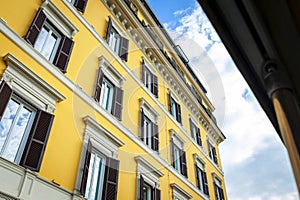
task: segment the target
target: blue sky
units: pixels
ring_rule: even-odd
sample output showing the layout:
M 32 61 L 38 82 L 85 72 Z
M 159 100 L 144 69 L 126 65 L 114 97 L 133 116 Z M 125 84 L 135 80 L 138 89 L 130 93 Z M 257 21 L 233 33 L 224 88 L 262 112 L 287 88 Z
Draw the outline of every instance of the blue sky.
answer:
M 180 45 L 190 59 L 190 63 L 199 78 L 207 88 L 209 97 L 217 109 L 214 114 L 217 118 L 219 126 L 227 138 L 220 146 L 221 158 L 225 175 L 225 183 L 229 200 L 298 200 L 299 198 L 286 151 L 276 132 L 260 107 L 248 86 L 237 69 L 203 11 L 195 0 L 166 0 L 162 1 L 154 0 L 147 0 L 160 20 L 169 31 L 176 44 Z

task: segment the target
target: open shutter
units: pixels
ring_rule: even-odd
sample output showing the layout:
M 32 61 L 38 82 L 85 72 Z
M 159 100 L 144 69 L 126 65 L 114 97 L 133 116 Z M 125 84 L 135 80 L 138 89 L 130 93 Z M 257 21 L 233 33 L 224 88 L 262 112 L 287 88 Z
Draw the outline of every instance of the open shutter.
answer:
M 186 159 L 186 155 L 184 151 L 180 150 L 180 156 L 181 170 L 182 175 L 183 175 L 187 177 L 187 170 Z
M 172 112 L 171 103 L 172 99 L 170 91 L 168 95 L 169 105 L 169 111 L 172 115 Z
M 193 131 L 193 126 L 194 126 L 193 122 L 191 118 L 189 118 L 190 125 L 190 129 L 192 138 L 194 138 Z
M 43 9 L 39 9 L 28 31 L 25 36 L 25 40 L 30 44 L 33 46 L 36 41 L 37 38 L 46 20 L 46 16 L 42 10 Z
M 201 146 L 202 146 L 202 142 L 201 137 L 200 130 L 197 126 L 197 133 L 196 131 L 197 136 L 196 134 L 197 140 L 197 144 Z
M 220 188 L 220 190 L 221 200 L 225 200 L 224 196 L 224 192 L 222 188 Z
M 172 139 L 171 141 L 171 147 L 172 161 L 172 165 L 175 169 L 175 145 Z
M 215 147 L 212 148 L 213 155 L 213 159 L 216 164 L 218 164 L 218 161 Z
M 141 130 L 140 131 L 140 137 L 143 142 L 145 138 L 144 129 L 144 119 L 145 121 L 144 116 L 145 118 L 143 109 L 141 109 L 140 114 L 140 126 Z
M 65 73 L 67 69 L 67 67 L 72 51 L 74 44 L 74 42 L 69 38 L 65 36 L 63 36 L 61 41 L 60 44 L 59 48 L 57 52 L 55 60 L 53 63 L 55 65 L 63 72 Z
M 34 171 L 39 171 L 44 153 L 49 135 L 54 117 L 53 115 L 46 112 L 39 110 L 41 111 L 38 111 L 30 134 L 20 163 L 21 165 Z
M 120 41 L 120 45 L 119 54 L 120 58 L 127 62 L 128 60 L 128 54 L 129 40 L 123 37 L 121 37 Z
M 159 149 L 159 136 L 158 125 L 154 123 L 152 123 L 153 127 L 151 128 L 153 128 L 152 139 L 153 149 L 154 151 L 158 151 Z
M 201 188 L 200 183 L 199 170 L 200 170 L 196 164 L 195 163 L 195 167 L 196 179 L 197 187 L 200 189 Z
M 109 43 L 111 30 L 112 28 L 112 19 L 109 17 L 108 25 L 106 35 L 106 40 L 109 45 Z
M 0 86 L 0 119 L 1 121 L 3 114 L 4 116 L 4 112 L 9 101 L 13 92 L 9 85 L 3 80 Z
M 112 114 L 120 120 L 122 119 L 122 110 L 123 104 L 122 106 L 123 102 L 123 90 L 117 87 L 114 87 L 114 98 L 112 110 Z
M 181 110 L 181 106 L 177 103 L 176 102 L 176 107 L 177 117 L 177 121 L 180 123 L 182 123 Z
M 95 89 L 94 95 L 94 99 L 98 102 L 100 102 L 100 98 L 102 85 L 103 81 L 104 74 L 101 68 L 99 68 L 97 78 Z
M 158 81 L 157 76 L 153 75 L 152 78 L 152 91 L 154 95 L 158 98 Z
M 145 73 L 146 69 L 145 62 L 143 59 L 142 64 L 142 77 L 141 75 L 142 79 L 142 81 L 146 86 L 145 77 Z
M 204 188 L 203 186 L 204 190 L 204 193 L 209 196 L 209 193 L 208 184 L 206 172 L 202 171 L 201 170 L 202 176 L 202 181 L 204 185 L 203 184 Z
M 157 188 L 155 188 L 155 200 L 160 200 L 161 198 L 161 191 Z
M 109 200 L 116 200 L 117 198 L 118 183 L 119 167 L 119 161 L 111 158 L 107 157 L 106 167 L 105 172 L 103 190 L 102 199 Z
M 144 194 L 143 190 L 144 186 L 144 180 L 142 176 L 143 175 L 140 175 L 139 184 L 139 200 L 144 200 L 144 195 L 142 194 Z
M 214 187 L 216 200 L 219 200 L 218 195 L 218 187 L 214 182 Z
M 80 193 L 83 195 L 84 195 L 86 191 L 86 187 L 88 176 L 90 161 L 91 156 L 92 146 L 91 142 L 89 140 L 87 148 L 86 153 L 85 159 L 83 172 L 81 185 L 80 189 Z
M 88 0 L 76 0 L 76 3 L 75 1 L 74 5 L 77 9 L 79 11 L 83 13 L 84 13 Z

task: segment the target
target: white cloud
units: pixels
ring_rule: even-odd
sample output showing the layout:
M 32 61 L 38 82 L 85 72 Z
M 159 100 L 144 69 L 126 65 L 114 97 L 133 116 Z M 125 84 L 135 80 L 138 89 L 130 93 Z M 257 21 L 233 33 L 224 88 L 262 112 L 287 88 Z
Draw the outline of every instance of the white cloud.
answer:
M 291 187 L 285 190 L 291 190 L 281 195 L 273 195 L 271 190 L 268 186 L 260 184 L 264 178 L 265 171 L 261 172 L 261 176 L 257 177 L 252 174 L 243 174 L 245 179 L 243 183 L 238 183 L 233 181 L 240 181 L 238 176 L 248 170 L 246 163 L 250 162 L 255 163 L 253 167 L 260 168 L 259 164 L 266 165 L 266 158 L 258 161 L 258 156 L 262 152 L 266 153 L 266 156 L 275 156 L 269 150 L 271 146 L 280 144 L 281 151 L 283 151 L 282 145 L 274 129 L 265 114 L 260 108 L 258 103 L 249 88 L 234 64 L 206 16 L 198 4 L 196 3 L 193 9 L 189 9 L 189 13 L 182 11 L 176 13 L 176 15 L 181 14 L 182 16 L 179 22 L 172 22 L 168 23 L 168 28 L 176 43 L 180 45 L 190 60 L 190 63 L 194 70 L 206 87 L 209 92 L 209 96 L 216 108 L 215 115 L 217 118 L 219 126 L 228 139 L 220 145 L 221 156 L 225 174 L 225 179 L 228 175 L 232 181 L 238 185 L 232 185 L 231 182 L 226 183 L 229 199 L 234 199 L 263 200 L 267 199 L 274 200 L 280 199 L 297 200 L 297 193 L 290 192 L 296 188 Z M 286 177 L 269 176 L 269 181 L 273 184 L 275 188 L 280 187 L 276 182 L 284 180 L 290 183 L 292 180 L 284 174 Z M 279 161 L 275 160 L 270 165 L 275 168 Z M 243 93 L 248 90 L 247 99 L 243 98 Z M 289 166 L 286 159 L 284 161 L 285 166 Z M 252 188 L 244 187 L 251 183 Z M 260 188 L 266 188 L 267 191 L 261 191 Z M 238 171 L 241 167 L 244 167 L 243 171 Z M 290 173 L 290 167 L 285 168 Z M 280 155 L 286 158 L 286 154 Z

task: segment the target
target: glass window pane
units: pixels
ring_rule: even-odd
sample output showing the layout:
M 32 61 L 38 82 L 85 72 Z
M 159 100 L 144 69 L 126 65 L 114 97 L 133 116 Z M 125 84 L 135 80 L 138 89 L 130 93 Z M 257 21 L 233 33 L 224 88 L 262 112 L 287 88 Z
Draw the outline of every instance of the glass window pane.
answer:
M 49 30 L 44 27 L 42 27 L 42 29 L 38 36 L 36 41 L 34 45 L 34 47 L 37 51 L 41 52 L 42 48 L 43 47 L 45 42 L 47 38 L 47 36 L 49 32 Z
M 49 32 L 52 34 L 49 34 L 47 40 L 46 40 L 42 49 L 41 53 L 45 58 L 49 60 L 51 55 L 54 50 L 55 45 L 57 40 L 57 38 L 54 34 L 54 33 Z

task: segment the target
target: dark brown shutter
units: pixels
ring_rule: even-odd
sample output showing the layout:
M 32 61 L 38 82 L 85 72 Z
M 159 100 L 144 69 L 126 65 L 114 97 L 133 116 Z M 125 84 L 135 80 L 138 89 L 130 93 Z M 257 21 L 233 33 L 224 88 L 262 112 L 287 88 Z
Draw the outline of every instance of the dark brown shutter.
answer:
M 220 190 L 221 200 L 225 200 L 224 196 L 224 192 L 222 188 L 220 188 Z
M 183 175 L 187 177 L 187 168 L 186 159 L 186 155 L 184 151 L 180 150 L 180 156 L 181 170 L 182 175 Z
M 141 109 L 140 114 L 140 126 L 141 130 L 140 131 L 140 137 L 143 142 L 145 138 L 144 127 L 144 122 L 145 118 L 143 109 Z
M 152 123 L 153 127 L 152 125 L 153 130 L 151 131 L 153 131 L 152 136 L 152 143 L 153 147 L 151 148 L 155 151 L 158 151 L 159 149 L 159 134 L 158 125 L 154 123 Z
M 142 81 L 146 86 L 145 77 L 145 73 L 146 69 L 145 62 L 143 59 L 142 64 L 142 73 L 141 78 L 142 76 Z
M 191 118 L 189 118 L 190 126 L 191 135 L 194 140 L 193 130 L 193 126 L 194 126 L 193 122 Z
M 213 159 L 216 164 L 218 164 L 218 161 L 215 147 L 212 148 L 213 155 Z
M 94 95 L 94 99 L 98 102 L 100 102 L 100 98 L 102 86 L 104 75 L 104 74 L 101 68 L 99 68 L 96 82 L 95 90 Z
M 117 198 L 118 183 L 119 167 L 119 161 L 111 158 L 107 157 L 104 180 L 103 190 L 102 199 L 109 200 L 116 200 Z
M 157 188 L 155 188 L 155 200 L 160 200 L 161 198 L 161 191 Z
M 120 40 L 120 45 L 119 54 L 120 58 L 127 62 L 128 60 L 128 54 L 129 40 L 123 37 L 121 37 Z
M 169 111 L 172 116 L 171 108 L 171 105 L 172 99 L 170 91 L 168 96 L 169 104 Z
M 122 110 L 123 104 L 122 106 L 123 102 L 123 90 L 115 86 L 114 89 L 114 99 L 112 109 L 112 114 L 120 120 L 122 119 Z
M 39 171 L 44 153 L 50 132 L 52 124 L 54 117 L 53 115 L 43 111 L 39 110 L 36 115 L 36 117 L 30 134 L 20 163 L 21 165 L 34 171 Z
M 199 189 L 201 188 L 200 183 L 199 170 L 200 170 L 198 166 L 195 164 L 196 180 L 197 186 Z
M 144 191 L 143 193 L 144 185 L 144 180 L 141 174 L 140 177 L 139 182 L 140 180 L 139 185 L 139 200 L 144 200 Z
M 109 17 L 108 25 L 106 35 L 106 40 L 109 45 L 109 43 L 111 30 L 112 28 L 112 19 Z
M 1 121 L 3 114 L 4 116 L 4 112 L 10 99 L 13 92 L 9 85 L 3 80 L 0 86 L 0 119 Z
M 176 107 L 177 117 L 177 121 L 180 123 L 182 123 L 181 110 L 181 106 L 177 103 L 176 102 Z
M 196 134 L 197 140 L 198 145 L 202 146 L 202 142 L 201 137 L 200 130 L 197 126 L 197 133 L 196 131 L 197 136 Z
M 153 75 L 152 78 L 152 92 L 158 99 L 158 81 L 157 76 Z
M 83 13 L 84 13 L 88 0 L 76 0 L 76 3 L 75 1 L 74 5 L 77 9 L 79 11 Z
M 202 179 L 204 186 L 203 184 L 204 188 L 203 186 L 204 190 L 204 193 L 209 196 L 209 191 L 207 177 L 206 172 L 201 171 L 202 175 Z
M 218 197 L 217 193 L 218 195 L 218 187 L 214 182 L 214 187 L 216 200 L 219 200 Z
M 67 67 L 72 51 L 74 43 L 71 39 L 65 36 L 63 36 L 61 40 L 59 48 L 57 52 L 56 57 L 53 63 L 55 65 L 63 72 L 65 73 L 67 69 Z
M 81 185 L 80 189 L 80 193 L 83 195 L 84 195 L 86 191 L 86 187 L 88 176 L 90 162 L 92 149 L 92 145 L 90 141 L 89 140 L 87 147 L 85 159 L 83 172 Z
M 46 20 L 46 16 L 43 11 L 42 9 L 39 9 L 28 31 L 25 36 L 25 40 L 30 44 L 33 46 L 36 41 L 37 38 Z
M 171 145 L 172 159 L 172 165 L 175 169 L 175 145 L 173 140 L 171 140 Z

